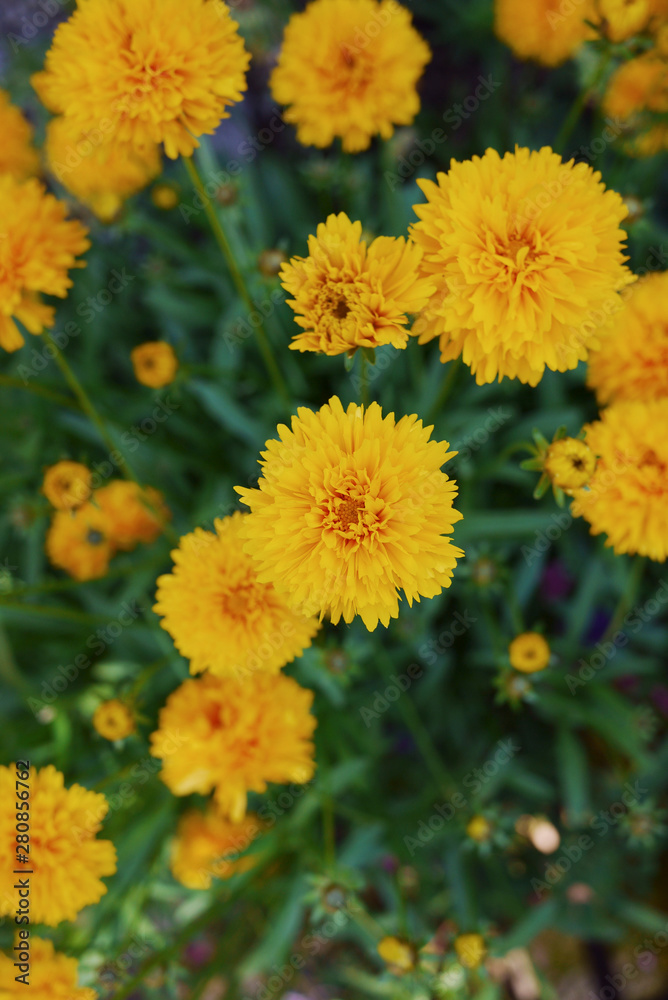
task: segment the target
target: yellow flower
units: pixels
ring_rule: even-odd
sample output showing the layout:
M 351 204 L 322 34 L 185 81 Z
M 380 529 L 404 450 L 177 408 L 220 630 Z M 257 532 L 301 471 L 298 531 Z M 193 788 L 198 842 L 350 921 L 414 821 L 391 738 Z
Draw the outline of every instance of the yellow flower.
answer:
M 117 699 L 111 699 L 100 704 L 95 711 L 92 722 L 97 732 L 106 739 L 112 741 L 121 740 L 135 732 L 136 726 L 134 716 L 127 704 Z
M 115 550 L 110 537 L 110 527 L 107 516 L 91 502 L 86 502 L 72 512 L 62 510 L 55 513 L 48 531 L 46 541 L 46 553 L 52 565 L 65 570 L 70 576 L 83 581 L 102 577 L 107 573 L 109 561 Z
M 196 809 L 188 811 L 180 818 L 175 838 L 171 845 L 170 866 L 173 875 L 183 885 L 192 889 L 209 889 L 213 878 L 226 879 L 251 867 L 255 860 L 251 857 L 239 858 L 260 831 L 261 825 L 256 814 L 248 813 L 239 823 L 233 823 L 212 806 L 204 813 Z
M 479 934 L 473 933 L 459 935 L 455 939 L 454 944 L 454 948 L 460 963 L 465 967 L 471 969 L 477 968 L 482 962 L 486 953 L 486 948 L 483 937 Z
M 179 367 L 179 362 L 171 345 L 163 341 L 150 341 L 140 345 L 131 351 L 131 358 L 135 376 L 140 383 L 151 388 L 161 388 L 171 383 L 174 379 Z
M 556 66 L 573 56 L 586 39 L 597 37 L 584 20 L 594 20 L 594 0 L 576 0 L 570 3 L 564 3 L 559 0 L 495 0 L 495 33 L 519 58 L 536 60 L 546 66 Z
M 18 349 L 24 344 L 24 338 L 15 323 L 16 318 L 30 333 L 39 334 L 47 326 L 53 326 L 54 309 L 41 303 L 40 293 L 65 298 L 72 283 L 68 276 L 68 269 L 86 266 L 75 258 L 91 246 L 86 238 L 86 230 L 78 221 L 66 220 L 66 206 L 44 190 L 43 185 L 33 178 L 20 183 L 7 174 L 0 177 L 0 214 L 3 238 L 0 242 L 0 346 L 10 352 Z
M 377 949 L 380 956 L 395 974 L 401 974 L 412 971 L 415 967 L 417 958 L 415 947 L 405 940 L 392 936 L 386 936 L 379 942 Z
M 661 563 L 668 556 L 668 520 L 666 513 L 668 498 L 668 399 L 647 402 L 625 402 L 615 403 L 602 412 L 599 420 L 586 426 L 586 442 L 598 458 L 596 470 L 587 487 L 577 492 L 571 511 L 574 516 L 582 516 L 589 522 L 591 534 L 607 534 L 606 546 L 611 546 L 616 554 L 641 554 Z
M 525 673 L 533 673 L 543 670 L 548 666 L 551 654 L 549 645 L 545 639 L 540 633 L 532 632 L 528 632 L 518 635 L 510 644 L 508 650 L 511 666 L 518 671 Z
M 346 411 L 336 396 L 317 412 L 300 407 L 290 429 L 279 425 L 280 440 L 267 441 L 259 490 L 235 488 L 252 511 L 244 529 L 248 539 L 246 550 L 254 557 L 261 582 L 272 582 L 296 608 L 306 614 L 329 613 L 335 625 L 342 617 L 348 624 L 358 613 L 370 631 L 398 616 L 399 589 L 403 589 L 409 605 L 423 597 L 432 598 L 450 585 L 456 560 L 464 555 L 449 536 L 461 515 L 453 506 L 457 485 L 439 470 L 454 454 L 446 442 L 430 441 L 430 432 L 414 414 L 396 421 L 393 413 L 383 418 L 381 407 L 374 402 L 366 409 L 351 402 Z
M 218 676 L 243 678 L 257 670 L 274 674 L 309 647 L 319 627 L 318 619 L 295 613 L 270 583 L 259 583 L 252 559 L 243 552 L 243 523 L 250 515 L 235 512 L 232 516 L 214 521 L 215 533 L 198 528 L 181 538 L 178 549 L 171 552 L 175 565 L 171 573 L 159 578 L 154 611 L 163 617 L 161 625 L 172 637 L 179 652 L 190 661 L 190 670 L 193 675 L 207 669 Z
M 466 826 L 466 833 L 470 838 L 479 843 L 483 843 L 489 840 L 492 833 L 492 826 L 488 820 L 482 815 L 474 815 Z
M 631 155 L 643 157 L 653 155 L 668 147 L 668 126 L 656 120 L 653 116 L 668 113 L 668 61 L 661 52 L 653 49 L 624 63 L 614 72 L 609 82 L 603 101 L 604 114 L 620 119 L 628 128 L 633 129 L 633 135 L 624 142 L 624 150 Z
M 106 486 L 96 491 L 93 496 L 93 501 L 99 508 L 106 521 L 109 538 L 114 548 L 126 551 L 132 551 L 138 543 L 150 544 L 156 540 L 171 516 L 160 492 L 151 487 L 140 487 L 137 483 L 123 480 L 113 480 Z
M 97 902 L 108 891 L 100 877 L 113 875 L 116 870 L 116 853 L 111 841 L 95 839 L 109 807 L 105 797 L 75 784 L 68 789 L 64 788 L 64 777 L 51 764 L 40 770 L 31 768 L 29 777 L 30 851 L 28 864 L 4 864 L 0 870 L 0 916 L 16 915 L 19 908 L 19 890 L 13 886 L 17 879 L 12 869 L 30 870 L 30 922 L 56 926 L 63 920 L 74 921 L 81 908 Z M 0 766 L 0 841 L 5 862 L 16 855 L 16 769 Z
M 652 0 L 597 0 L 597 15 L 594 19 L 601 29 L 604 35 L 613 42 L 620 42 L 642 31 L 647 25 L 652 14 Z
M 189 156 L 198 145 L 196 136 L 213 133 L 223 118 L 230 116 L 226 109 L 241 99 L 246 87 L 245 74 L 250 59 L 226 4 L 219 0 L 161 0 L 158 9 L 154 0 L 87 0 L 57 29 L 43 71 L 33 76 L 33 84 L 45 105 L 56 113 L 66 115 L 81 132 L 98 129 L 108 141 L 126 143 L 138 150 L 162 142 L 168 157 Z
M 420 109 L 417 84 L 431 56 L 429 47 L 413 27 L 411 13 L 393 0 L 313 0 L 302 13 L 293 14 L 286 28 L 277 66 L 271 75 L 270 86 L 274 100 L 287 106 L 285 120 L 297 126 L 297 138 L 304 145 L 327 147 L 339 136 L 345 151 L 354 153 L 367 149 L 374 135 L 389 140 L 396 125 L 409 125 Z
M 36 174 L 39 169 L 39 157 L 33 146 L 33 132 L 32 128 L 19 109 L 10 102 L 9 93 L 0 89 L 0 133 L 2 137 L 2 145 L 0 149 L 0 174 L 9 174 L 17 180 L 22 180 Z
M 590 353 L 586 384 L 595 391 L 600 406 L 615 401 L 649 401 L 668 397 L 668 312 L 666 308 L 668 297 L 668 271 L 648 275 L 639 281 L 620 312 L 612 318 L 609 331 L 601 340 L 601 348 Z
M 46 470 L 43 482 L 42 491 L 52 506 L 59 510 L 70 510 L 79 506 L 89 498 L 91 491 L 92 474 L 86 466 L 77 462 L 64 460 L 57 463 Z
M 544 469 L 554 486 L 558 487 L 568 494 L 586 485 L 595 470 L 596 464 L 595 455 L 584 441 L 569 437 L 555 440 L 550 444 L 545 457 Z
M 438 184 L 425 180 L 418 181 L 428 202 L 414 207 L 420 221 L 412 226 L 412 235 L 425 252 L 421 271 L 437 282 L 437 291 L 412 330 L 423 343 L 439 336 L 442 362 L 461 356 L 481 384 L 508 376 L 536 386 L 546 369 L 561 371 L 574 368 L 596 342 L 597 328 L 617 302 L 616 292 L 634 280 L 621 249 L 626 235 L 618 226 L 629 212 L 617 192 L 606 191 L 599 174 L 583 163 L 565 162 L 547 146 L 537 152 L 519 148 L 501 158 L 494 149 L 463 163 L 452 160 L 448 174 L 438 173 Z
M 151 734 L 151 754 L 163 760 L 161 778 L 174 795 L 186 795 L 196 792 L 205 795 L 215 789 L 215 803 L 230 821 L 240 822 L 246 814 L 247 791 L 264 793 L 268 782 L 302 784 L 309 781 L 314 771 L 312 736 L 317 720 L 309 713 L 314 694 L 285 675 L 257 674 L 242 680 L 207 675 L 202 678 L 187 680 L 170 695 L 160 713 L 158 730 Z
M 317 235 L 309 237 L 307 258 L 295 257 L 281 268 L 281 284 L 293 298 L 288 303 L 296 314 L 296 322 L 304 331 L 293 337 L 292 349 L 302 351 L 319 351 L 328 355 L 351 354 L 359 347 L 373 348 L 386 344 L 405 349 L 408 339 L 408 314 L 418 313 L 436 289 L 434 285 L 417 274 L 422 251 L 402 238 L 378 237 L 368 246 L 362 239 L 362 222 L 351 222 L 345 214 L 333 215 L 317 227 Z
M 21 1000 L 25 996 L 31 1000 L 96 1000 L 98 993 L 91 988 L 77 987 L 78 971 L 77 960 L 54 950 L 53 941 L 37 938 L 31 933 L 28 949 L 30 970 L 28 987 L 15 980 L 20 971 L 14 966 L 18 954 L 8 955 L 0 953 L 0 1000 Z M 17 944 L 24 944 L 22 940 L 17 940 Z
M 177 189 L 174 185 L 166 183 L 155 184 L 151 192 L 151 199 L 154 205 L 163 210 L 172 210 L 179 202 L 179 194 Z
M 91 209 L 96 216 L 105 222 L 111 221 L 118 213 L 126 199 L 143 188 L 161 171 L 160 149 L 154 142 L 138 150 L 126 143 L 107 142 L 98 128 L 83 129 L 64 116 L 58 116 L 48 124 L 45 150 L 48 167 L 53 176 L 76 198 Z

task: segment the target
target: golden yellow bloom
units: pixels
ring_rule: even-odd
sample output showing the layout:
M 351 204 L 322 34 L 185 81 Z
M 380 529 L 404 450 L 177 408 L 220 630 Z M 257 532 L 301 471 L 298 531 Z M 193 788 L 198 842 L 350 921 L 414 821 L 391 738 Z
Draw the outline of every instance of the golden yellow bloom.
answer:
M 477 968 L 482 962 L 486 953 L 486 948 L 483 937 L 479 934 L 473 933 L 459 935 L 455 939 L 454 944 L 454 948 L 460 963 L 465 967 L 471 969 Z
M 551 654 L 549 645 L 545 639 L 540 633 L 532 632 L 528 632 L 518 635 L 510 644 L 508 650 L 511 666 L 518 671 L 525 673 L 533 673 L 543 670 L 548 666 Z
M 111 741 L 122 740 L 137 730 L 134 716 L 127 704 L 117 699 L 111 699 L 100 704 L 95 711 L 92 722 L 97 732 L 106 739 Z
M 214 789 L 216 805 L 233 822 L 240 822 L 246 814 L 247 791 L 264 793 L 268 782 L 302 784 L 309 781 L 314 772 L 312 735 L 317 723 L 310 710 L 314 694 L 283 674 L 259 674 L 240 680 L 206 675 L 202 678 L 187 680 L 170 695 L 160 713 L 158 730 L 151 734 L 151 754 L 163 760 L 161 778 L 174 795 L 186 795 L 196 792 L 206 795 Z
M 665 305 L 668 300 L 668 272 L 649 274 L 638 282 L 621 311 L 612 318 L 609 331 L 601 340 L 601 347 L 590 354 L 586 384 L 595 391 L 600 406 L 615 401 L 648 401 L 668 397 L 668 312 Z
M 574 516 L 582 516 L 589 522 L 591 534 L 607 534 L 606 546 L 612 546 L 615 554 L 641 554 L 661 563 L 668 556 L 668 518 L 666 514 L 668 499 L 668 399 L 647 402 L 616 402 L 601 413 L 600 420 L 586 426 L 586 442 L 598 458 L 596 470 L 587 487 L 578 492 L 570 510 Z
M 474 815 L 466 826 L 466 833 L 470 838 L 479 843 L 483 843 L 489 840 L 492 833 L 492 824 L 482 815 Z
M 0 214 L 3 238 L 0 242 L 0 346 L 10 352 L 20 349 L 25 339 L 13 320 L 18 320 L 30 333 L 37 334 L 54 323 L 54 309 L 41 303 L 40 292 L 63 298 L 72 284 L 68 276 L 68 269 L 86 266 L 75 258 L 91 246 L 86 238 L 86 230 L 78 221 L 66 220 L 66 206 L 44 190 L 43 185 L 33 178 L 21 183 L 8 175 L 0 176 Z
M 594 0 L 580 0 L 580 2 L 565 3 L 561 0 L 495 0 L 495 33 L 520 58 L 534 60 L 548 66 L 556 66 L 573 56 L 585 40 L 596 37 L 595 33 L 584 21 L 594 21 Z
M 233 823 L 212 806 L 203 812 L 197 809 L 188 811 L 180 818 L 176 834 L 171 846 L 170 867 L 173 875 L 183 885 L 192 889 L 209 889 L 213 878 L 226 879 L 251 867 L 255 861 L 252 857 L 238 858 L 239 854 L 243 853 L 261 830 L 260 821 L 254 813 L 247 813 L 239 823 Z
M 57 463 L 46 470 L 43 482 L 42 490 L 48 501 L 58 510 L 70 510 L 79 506 L 89 498 L 91 491 L 92 474 L 86 466 L 77 462 L 65 460 Z
M 218 676 L 243 678 L 256 671 L 275 673 L 309 647 L 319 627 L 317 618 L 304 616 L 293 611 L 271 584 L 259 582 L 252 559 L 243 552 L 243 523 L 250 515 L 235 512 L 232 516 L 214 521 L 215 533 L 198 528 L 181 538 L 178 549 L 171 552 L 175 565 L 171 573 L 159 578 L 154 611 L 163 617 L 161 625 L 172 637 L 179 652 L 190 661 L 190 670 L 193 675 L 207 669 Z
M 151 199 L 154 205 L 163 210 L 172 210 L 179 202 L 179 194 L 177 189 L 174 185 L 166 183 L 155 184 L 151 192 Z
M 359 614 L 370 631 L 398 616 L 399 590 L 403 590 L 409 605 L 423 597 L 433 598 L 450 585 L 456 560 L 464 555 L 449 537 L 461 514 L 452 506 L 457 493 L 456 483 L 439 470 L 453 455 L 447 442 L 430 441 L 431 427 L 425 428 L 415 414 L 396 421 L 393 412 L 384 418 L 377 402 L 365 409 L 351 402 L 346 411 L 336 396 L 316 412 L 301 407 L 290 428 L 279 425 L 280 440 L 267 441 L 259 489 L 235 488 L 252 512 L 243 529 L 248 539 L 246 550 L 254 557 L 261 582 L 271 582 L 303 614 L 330 613 L 333 624 Z
M 44 104 L 56 113 L 65 114 L 80 131 L 99 130 L 113 142 L 127 143 L 140 150 L 151 144 L 163 143 L 168 157 L 189 156 L 198 145 L 196 136 L 213 133 L 233 103 L 240 101 L 246 88 L 245 74 L 250 59 L 226 4 L 219 0 L 161 0 L 158 8 L 154 0 L 87 0 L 57 29 L 42 72 L 33 76 L 33 84 Z
M 33 129 L 18 108 L 10 102 L 9 94 L 0 88 L 0 135 L 2 135 L 2 145 L 0 149 L 0 174 L 9 174 L 17 180 L 22 180 L 36 174 L 39 169 L 39 157 L 33 145 Z
M 106 514 L 91 502 L 86 502 L 74 511 L 57 511 L 54 515 L 46 539 L 46 553 L 52 565 L 65 570 L 70 576 L 83 581 L 103 577 L 107 572 L 109 561 L 115 550 L 110 535 L 110 526 Z
M 297 126 L 297 138 L 304 145 L 327 147 L 339 136 L 345 151 L 354 153 L 367 149 L 374 134 L 389 140 L 396 125 L 409 125 L 420 109 L 417 84 L 431 56 L 429 47 L 413 27 L 411 13 L 395 0 L 313 0 L 302 13 L 293 14 L 286 28 L 277 66 L 271 75 L 270 86 L 275 101 L 287 106 L 285 120 Z
M 48 124 L 45 148 L 48 167 L 55 178 L 76 198 L 88 207 L 101 221 L 109 222 L 117 215 L 126 199 L 143 188 L 161 171 L 161 159 L 159 146 L 153 142 L 138 150 L 128 144 L 115 141 L 107 142 L 98 128 L 82 129 L 69 118 L 58 116 Z
M 81 908 L 97 902 L 108 891 L 100 877 L 113 875 L 116 870 L 116 853 L 111 841 L 95 839 L 109 807 L 105 797 L 75 784 L 68 789 L 64 788 L 64 777 L 51 764 L 40 770 L 31 767 L 29 777 L 30 851 L 28 864 L 4 864 L 0 870 L 0 916 L 14 916 L 19 906 L 19 890 L 13 886 L 17 879 L 12 869 L 30 869 L 33 873 L 30 877 L 30 922 L 56 926 L 63 920 L 74 921 Z M 0 840 L 4 862 L 16 857 L 16 769 L 0 766 Z
M 412 971 L 416 967 L 417 956 L 415 947 L 405 940 L 392 936 L 385 936 L 378 944 L 377 949 L 380 956 L 395 974 L 401 974 Z
M 304 331 L 293 337 L 291 349 L 302 351 L 319 351 L 328 355 L 351 354 L 359 347 L 374 348 L 385 344 L 404 349 L 408 340 L 408 314 L 419 313 L 435 290 L 435 285 L 417 274 L 422 252 L 418 247 L 402 238 L 379 237 L 368 245 L 362 239 L 362 222 L 351 222 L 345 214 L 333 215 L 317 227 L 317 235 L 309 237 L 307 258 L 295 257 L 281 268 L 281 284 L 293 298 L 287 301 L 296 315 L 296 322 Z
M 22 1000 L 25 996 L 31 1000 L 96 1000 L 98 993 L 91 988 L 77 987 L 78 964 L 76 959 L 55 951 L 52 941 L 38 938 L 31 934 L 28 949 L 30 969 L 28 987 L 15 980 L 19 972 L 14 965 L 16 952 L 11 955 L 0 954 L 0 1000 Z M 17 945 L 24 942 L 17 940 Z
M 622 251 L 625 234 L 618 226 L 628 211 L 618 193 L 606 191 L 600 176 L 584 163 L 565 162 L 547 146 L 535 153 L 523 147 L 502 157 L 493 149 L 462 163 L 453 160 L 448 174 L 438 173 L 438 184 L 425 180 L 418 181 L 428 202 L 414 207 L 420 221 L 412 226 L 412 237 L 424 249 L 422 272 L 437 282 L 437 291 L 412 330 L 423 343 L 439 336 L 443 362 L 461 356 L 481 384 L 508 376 L 536 386 L 547 368 L 563 372 L 587 357 L 588 347 L 597 345 L 597 329 L 615 304 L 616 292 L 634 280 Z
M 668 113 L 668 60 L 659 50 L 649 51 L 622 64 L 611 76 L 603 101 L 603 109 L 605 114 L 622 120 L 628 127 L 633 129 L 633 135 L 624 141 L 625 152 L 642 157 L 653 155 L 668 147 L 668 126 L 655 120 L 654 115 Z
M 151 388 L 161 388 L 171 383 L 174 379 L 179 367 L 178 359 L 171 345 L 163 341 L 150 341 L 140 345 L 131 351 L 131 358 L 135 376 L 140 383 Z
M 140 487 L 137 483 L 123 480 L 113 480 L 108 485 L 94 492 L 93 501 L 99 508 L 106 521 L 109 538 L 114 548 L 130 552 L 138 543 L 151 544 L 160 534 L 171 515 L 160 492 L 151 487 Z
M 596 464 L 595 455 L 584 441 L 569 437 L 565 437 L 552 442 L 546 452 L 544 469 L 554 486 L 558 487 L 568 494 L 586 485 L 595 470 Z
M 613 42 L 620 42 L 640 32 L 647 26 L 653 11 L 652 0 L 596 0 L 596 15 L 595 20 L 603 34 Z

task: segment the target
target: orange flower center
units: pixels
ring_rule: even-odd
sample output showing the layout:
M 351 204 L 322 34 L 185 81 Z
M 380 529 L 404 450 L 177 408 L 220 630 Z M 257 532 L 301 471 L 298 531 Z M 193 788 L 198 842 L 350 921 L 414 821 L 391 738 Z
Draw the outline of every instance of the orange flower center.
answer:
M 359 512 L 364 506 L 364 502 L 361 500 L 346 499 L 337 507 L 337 514 L 341 530 L 347 531 L 352 521 L 357 522 L 359 517 Z

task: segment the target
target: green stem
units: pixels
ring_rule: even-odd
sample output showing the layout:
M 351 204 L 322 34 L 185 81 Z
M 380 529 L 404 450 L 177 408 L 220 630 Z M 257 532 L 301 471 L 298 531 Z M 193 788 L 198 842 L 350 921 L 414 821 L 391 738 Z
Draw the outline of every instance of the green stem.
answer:
M 57 404 L 75 410 L 79 410 L 80 408 L 75 401 L 59 393 L 37 384 L 25 383 L 19 379 L 8 375 L 0 374 L 0 386 L 25 390 Z
M 108 624 L 108 616 L 83 612 L 74 609 L 55 606 L 46 606 L 3 600 L 0 604 L 0 613 L 4 610 L 16 611 L 70 621 L 88 625 Z
M 437 397 L 430 409 L 425 419 L 425 425 L 432 424 L 435 419 L 448 399 L 454 384 L 457 373 L 461 365 L 461 357 L 457 357 L 450 363 Z
M 597 89 L 603 78 L 610 62 L 610 52 L 606 52 L 602 57 L 593 82 L 589 87 L 585 87 L 577 96 L 572 105 L 554 143 L 553 150 L 563 156 L 565 146 L 577 124 L 591 94 Z
M 369 399 L 368 374 L 368 362 L 363 348 L 359 351 L 360 361 L 360 396 L 361 404 L 365 409 L 368 407 Z
M 405 693 L 398 701 L 401 710 L 405 721 L 426 764 L 428 769 L 444 795 L 454 786 L 454 782 L 443 763 L 428 731 L 415 705 Z
M 602 642 L 618 631 L 635 600 L 639 589 L 645 564 L 645 558 L 641 556 L 636 556 L 627 578 L 626 585 L 615 609 L 613 615 L 603 638 Z
M 220 219 L 209 198 L 192 157 L 183 157 L 183 161 L 193 186 L 200 198 L 215 238 L 224 257 L 237 292 L 248 310 L 249 314 L 257 311 L 235 258 Z M 261 322 L 254 328 L 259 346 L 266 368 L 279 395 L 288 408 L 292 408 L 292 401 L 285 382 L 274 357 L 269 340 Z

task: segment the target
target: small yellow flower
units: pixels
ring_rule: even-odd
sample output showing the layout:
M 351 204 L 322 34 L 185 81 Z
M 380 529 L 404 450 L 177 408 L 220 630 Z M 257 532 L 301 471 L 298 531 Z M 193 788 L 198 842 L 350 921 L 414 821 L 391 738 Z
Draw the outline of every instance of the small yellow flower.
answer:
M 0 149 L 0 174 L 8 174 L 18 180 L 23 180 L 38 173 L 39 167 L 39 157 L 33 145 L 33 132 L 32 128 L 19 109 L 10 102 L 9 93 L 0 89 L 0 134 L 2 138 Z
M 573 56 L 587 39 L 596 37 L 595 33 L 585 22 L 594 20 L 594 0 L 581 0 L 569 3 L 560 3 L 551 0 L 495 0 L 495 33 L 519 58 L 534 60 L 548 66 L 556 66 Z
M 171 517 L 171 513 L 165 504 L 161 492 L 151 487 L 142 487 L 134 482 L 123 480 L 113 480 L 106 486 L 96 491 L 93 496 L 93 500 L 105 517 L 110 540 L 115 549 L 131 552 L 139 543 L 150 544 L 156 540 Z
M 474 969 L 480 966 L 486 954 L 487 950 L 482 935 L 475 933 L 458 935 L 454 942 L 454 948 L 460 962 L 465 967 L 469 969 Z
M 159 183 L 154 186 L 151 191 L 151 199 L 154 205 L 163 210 L 172 210 L 179 202 L 179 192 L 172 184 L 164 183 Z
M 549 446 L 545 458 L 544 469 L 554 486 L 558 487 L 568 494 L 586 485 L 593 474 L 596 466 L 596 457 L 586 443 L 582 440 L 570 437 L 565 437 L 552 442 Z
M 652 14 L 652 0 L 597 0 L 597 22 L 603 34 L 613 42 L 621 42 L 643 30 L 647 25 Z
M 114 547 L 111 540 L 108 520 L 105 514 L 91 502 L 87 501 L 74 511 L 56 511 L 47 534 L 46 543 L 47 556 L 53 565 L 64 570 L 76 579 L 84 581 L 103 577 L 107 572 L 110 558 L 114 553 Z
M 52 941 L 35 937 L 31 934 L 28 947 L 30 969 L 28 988 L 21 982 L 16 982 L 17 970 L 14 964 L 17 960 L 17 951 L 10 955 L 0 954 L 0 999 L 5 1000 L 21 1000 L 24 996 L 32 1000 L 92 1000 L 97 1000 L 98 993 L 90 987 L 78 987 L 78 965 L 77 960 L 55 950 Z M 18 939 L 17 944 L 24 943 Z
M 508 650 L 511 666 L 515 669 L 524 673 L 532 673 L 540 671 L 546 668 L 549 662 L 551 654 L 548 643 L 540 633 L 532 632 L 519 634 L 510 644 Z
M 94 712 L 92 723 L 97 732 L 106 739 L 111 741 L 122 740 L 137 730 L 134 716 L 127 704 L 117 699 L 111 699 L 100 704 Z
M 265 277 L 269 278 L 277 276 L 286 261 L 286 254 L 281 250 L 277 248 L 273 248 L 262 251 L 258 258 L 257 264 L 259 272 Z
M 72 510 L 79 506 L 89 498 L 91 491 L 92 474 L 86 466 L 77 462 L 64 460 L 57 463 L 46 470 L 42 487 L 42 491 L 52 506 L 59 510 Z
M 238 858 L 260 832 L 262 827 L 257 815 L 249 813 L 237 823 L 232 822 L 210 805 L 205 813 L 197 809 L 186 812 L 179 821 L 176 835 L 171 847 L 170 868 L 175 878 L 186 887 L 193 889 L 209 889 L 213 878 L 226 879 L 254 865 L 254 857 Z
M 161 388 L 171 383 L 174 379 L 179 367 L 179 362 L 171 345 L 163 341 L 155 341 L 142 344 L 132 350 L 131 355 L 135 376 L 140 383 L 151 388 Z
M 631 155 L 642 157 L 654 155 L 668 146 L 668 127 L 655 117 L 668 113 L 668 60 L 660 50 L 652 49 L 621 64 L 611 77 L 603 101 L 603 111 L 608 115 L 619 119 L 634 132 L 631 137 L 624 140 L 624 150 Z
M 377 947 L 378 952 L 381 957 L 395 974 L 403 974 L 411 971 L 416 967 L 417 956 L 415 947 L 407 941 L 394 936 L 386 936 L 379 943 Z
M 489 840 L 493 829 L 491 824 L 483 815 L 474 815 L 466 826 L 466 833 L 470 838 L 479 843 L 483 843 Z

